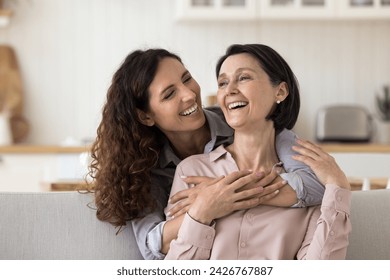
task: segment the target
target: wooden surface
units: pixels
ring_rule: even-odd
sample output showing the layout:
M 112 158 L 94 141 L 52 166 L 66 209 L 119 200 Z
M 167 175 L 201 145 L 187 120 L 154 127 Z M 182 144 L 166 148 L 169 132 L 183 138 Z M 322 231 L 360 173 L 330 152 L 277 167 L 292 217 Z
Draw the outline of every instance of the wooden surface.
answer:
M 370 190 L 372 190 L 385 189 L 387 185 L 388 179 L 389 178 L 369 178 L 370 184 Z M 351 185 L 351 189 L 354 191 L 357 191 L 362 190 L 363 180 L 364 179 L 352 178 L 348 178 L 349 181 Z
M 330 153 L 390 153 L 390 144 L 383 144 L 369 143 L 363 144 L 361 143 L 357 144 L 353 144 L 347 143 L 349 144 L 337 143 L 326 143 L 328 144 L 320 143 L 316 143 L 319 145 L 326 151 Z
M 12 11 L 7 9 L 0 9 L 0 16 L 4 16 L 8 17 L 12 15 Z
M 88 152 L 89 150 L 89 146 L 57 146 L 51 145 L 53 146 L 39 145 L 12 145 L 10 146 L 0 146 L 0 154 L 22 154 L 45 153 L 77 153 Z
M 88 145 L 84 146 L 67 146 L 45 145 L 38 145 L 16 144 L 18 145 L 4 146 L 0 146 L 0 154 L 3 153 L 75 153 L 88 152 L 90 147 Z M 321 143 L 317 145 L 319 145 L 326 151 L 330 153 L 390 153 L 390 144 L 387 145 L 383 144 L 325 144 Z
M 42 183 L 44 191 L 84 191 L 88 189 L 88 188 L 92 189 L 93 188 L 89 186 L 83 181 L 60 181 L 56 182 Z

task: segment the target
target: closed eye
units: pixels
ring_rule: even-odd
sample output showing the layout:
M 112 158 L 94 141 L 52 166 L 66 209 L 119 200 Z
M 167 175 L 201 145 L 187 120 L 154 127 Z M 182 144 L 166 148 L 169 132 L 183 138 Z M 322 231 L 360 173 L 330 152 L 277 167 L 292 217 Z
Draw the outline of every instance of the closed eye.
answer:
M 238 80 L 241 81 L 247 80 L 250 79 L 250 76 L 246 75 L 243 75 L 239 76 Z
M 171 89 L 167 91 L 166 92 L 163 97 L 163 100 L 167 100 L 171 98 L 175 94 L 175 90 L 173 89 Z
M 226 86 L 228 83 L 226 80 L 221 80 L 223 81 L 218 81 L 218 88 L 222 88 Z

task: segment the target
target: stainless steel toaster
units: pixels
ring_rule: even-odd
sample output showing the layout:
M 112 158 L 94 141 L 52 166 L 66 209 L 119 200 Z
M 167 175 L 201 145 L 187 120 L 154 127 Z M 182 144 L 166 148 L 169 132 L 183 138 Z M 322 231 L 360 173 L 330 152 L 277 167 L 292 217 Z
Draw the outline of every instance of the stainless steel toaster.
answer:
M 349 105 L 335 105 L 326 107 L 320 109 L 317 114 L 316 125 L 316 136 L 317 140 L 322 142 L 327 141 L 358 142 L 367 142 L 371 140 L 373 130 L 371 117 L 367 110 L 363 106 Z

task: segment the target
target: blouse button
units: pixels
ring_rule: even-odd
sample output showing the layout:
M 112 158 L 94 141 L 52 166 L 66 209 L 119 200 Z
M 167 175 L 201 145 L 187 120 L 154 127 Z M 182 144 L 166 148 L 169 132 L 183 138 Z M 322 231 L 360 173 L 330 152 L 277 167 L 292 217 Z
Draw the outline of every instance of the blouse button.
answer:
M 243 248 L 246 247 L 246 243 L 245 242 L 241 242 L 240 246 Z
M 330 234 L 332 237 L 334 235 L 334 231 L 330 231 L 329 235 Z

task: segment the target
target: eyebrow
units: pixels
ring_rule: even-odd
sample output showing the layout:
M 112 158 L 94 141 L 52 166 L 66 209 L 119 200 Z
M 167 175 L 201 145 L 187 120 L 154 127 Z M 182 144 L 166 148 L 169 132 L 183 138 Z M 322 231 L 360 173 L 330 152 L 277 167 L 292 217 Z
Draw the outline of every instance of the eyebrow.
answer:
M 175 85 L 173 84 L 171 84 L 169 85 L 163 89 L 163 90 L 159 93 L 162 94 L 168 90 Z M 187 70 L 182 74 L 181 78 L 182 78 L 188 74 L 189 74 L 189 71 Z
M 245 70 L 253 72 L 255 72 L 255 70 L 251 68 L 247 67 L 243 67 L 239 68 L 233 73 L 242 72 Z M 223 73 L 219 75 L 218 78 L 218 79 L 222 77 L 225 77 L 226 75 L 227 74 Z

